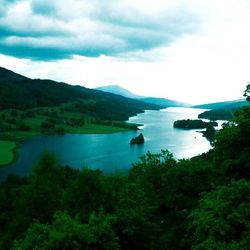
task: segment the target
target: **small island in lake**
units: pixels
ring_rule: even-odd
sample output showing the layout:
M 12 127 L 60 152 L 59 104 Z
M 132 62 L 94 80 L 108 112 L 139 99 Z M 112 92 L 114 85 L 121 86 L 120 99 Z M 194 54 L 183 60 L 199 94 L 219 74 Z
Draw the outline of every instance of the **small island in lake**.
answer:
M 139 134 L 139 135 L 135 137 L 130 140 L 130 145 L 137 144 L 143 144 L 144 142 L 144 137 L 142 133 Z
M 216 122 L 205 122 L 199 119 L 191 120 L 192 119 L 188 119 L 186 120 L 178 120 L 174 122 L 173 126 L 174 128 L 189 129 L 202 129 L 210 127 L 218 126 L 218 123 Z
M 173 123 L 174 128 L 187 129 L 206 129 L 205 131 L 201 131 L 201 132 L 205 138 L 206 137 L 211 143 L 214 139 L 216 131 L 214 127 L 219 125 L 218 124 L 218 123 L 214 121 L 206 122 L 199 119 L 191 120 L 192 119 L 189 119 L 185 120 L 178 120 Z

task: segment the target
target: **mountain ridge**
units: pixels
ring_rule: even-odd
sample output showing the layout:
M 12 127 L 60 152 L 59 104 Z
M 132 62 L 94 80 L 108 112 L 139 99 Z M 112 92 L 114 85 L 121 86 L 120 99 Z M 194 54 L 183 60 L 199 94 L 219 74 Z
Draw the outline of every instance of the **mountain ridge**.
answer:
M 142 112 L 147 109 L 151 109 L 156 110 L 161 108 L 160 106 L 154 105 L 140 101 L 139 100 L 126 98 L 121 96 L 97 90 L 85 88 L 85 87 L 77 85 L 70 85 L 66 83 L 53 81 L 54 80 L 31 79 L 4 68 L 0 68 L 0 110 L 7 109 L 28 109 L 40 107 L 52 107 L 61 105 L 67 103 L 71 110 L 77 110 L 95 117 L 99 119 L 114 120 L 126 120 L 130 117 Z
M 118 85 L 108 85 L 104 86 L 101 86 L 94 89 L 98 90 L 111 93 L 123 96 L 129 98 L 135 99 L 139 99 L 143 97 L 142 96 L 135 94 L 128 90 Z
M 12 78 L 19 80 L 20 80 L 31 79 L 29 78 L 24 76 L 8 69 L 1 67 L 0 68 L 0 76 L 1 78 L 14 79 Z
M 151 104 L 158 105 L 162 107 L 162 108 L 171 107 L 183 107 L 190 106 L 186 104 L 181 102 L 169 99 L 156 97 L 150 97 L 142 96 L 135 94 L 128 90 L 118 85 L 105 85 L 107 86 L 102 86 L 95 88 L 95 89 L 116 94 L 118 94 L 122 96 L 138 100 Z

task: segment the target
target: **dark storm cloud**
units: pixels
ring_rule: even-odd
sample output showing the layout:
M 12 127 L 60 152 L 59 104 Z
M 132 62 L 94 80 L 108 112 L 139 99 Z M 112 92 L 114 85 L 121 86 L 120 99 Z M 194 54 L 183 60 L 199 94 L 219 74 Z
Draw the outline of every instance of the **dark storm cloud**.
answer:
M 52 60 L 68 58 L 69 57 L 68 52 L 63 51 L 55 48 L 38 48 L 40 49 L 30 47 L 28 46 L 24 46 L 20 45 L 14 46 L 1 45 L 0 48 L 0 53 L 8 55 L 19 58 L 29 58 L 33 60 Z
M 146 51 L 162 46 L 167 46 L 175 39 L 192 30 L 194 21 L 192 16 L 183 12 L 181 9 L 177 9 L 175 15 L 168 11 L 166 15 L 152 16 L 137 9 L 131 8 L 125 8 L 116 4 L 116 1 L 104 2 L 96 0 L 90 3 L 87 1 L 68 0 L 66 5 L 58 0 L 28 1 L 3 1 L 4 9 L 0 8 L 1 17 L 0 18 L 0 53 L 21 58 L 29 58 L 37 60 L 49 60 L 69 58 L 75 54 L 90 57 L 97 57 L 101 55 L 116 56 L 139 50 Z

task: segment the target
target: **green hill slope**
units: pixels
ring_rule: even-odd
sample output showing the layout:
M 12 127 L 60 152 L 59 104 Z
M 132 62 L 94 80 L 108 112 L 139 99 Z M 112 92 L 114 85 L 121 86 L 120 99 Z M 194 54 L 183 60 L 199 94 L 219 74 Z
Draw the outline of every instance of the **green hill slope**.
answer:
M 117 120 L 125 120 L 129 117 L 144 111 L 146 109 L 160 109 L 157 105 L 148 104 L 143 102 L 108 93 L 79 86 L 74 86 L 63 83 L 50 80 L 30 79 L 3 68 L 0 68 L 0 110 L 12 108 L 17 109 L 28 109 L 38 107 L 52 107 L 65 104 L 73 111 L 78 111 L 95 117 L 100 119 Z

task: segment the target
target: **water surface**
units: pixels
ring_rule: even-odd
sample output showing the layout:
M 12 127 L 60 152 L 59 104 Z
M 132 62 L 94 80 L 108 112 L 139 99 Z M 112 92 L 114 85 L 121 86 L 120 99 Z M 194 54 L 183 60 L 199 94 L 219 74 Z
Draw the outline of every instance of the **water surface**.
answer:
M 159 111 L 147 111 L 129 119 L 129 122 L 133 122 L 143 124 L 140 131 L 130 131 L 111 134 L 93 134 L 87 135 L 69 134 L 61 136 L 41 136 L 32 138 L 24 142 L 19 150 L 19 157 L 16 163 L 4 168 L 0 168 L 0 180 L 4 179 L 8 174 L 13 173 L 20 175 L 26 175 L 30 173 L 32 167 L 45 149 L 53 152 L 58 155 L 62 164 L 66 164 L 76 168 L 89 167 L 94 169 L 98 168 L 106 173 L 127 171 L 133 162 L 138 161 L 139 157 L 146 153 L 148 150 L 154 153 L 158 152 L 162 149 L 167 149 L 174 154 L 176 159 L 192 157 L 207 151 L 211 148 L 210 144 L 200 133 L 195 130 L 183 130 L 173 128 L 173 121 L 180 119 L 196 119 L 199 113 L 203 112 L 203 109 L 181 108 L 169 108 Z M 145 138 L 145 143 L 142 145 L 136 145 L 130 146 L 129 142 L 131 138 L 137 135 L 142 132 Z

